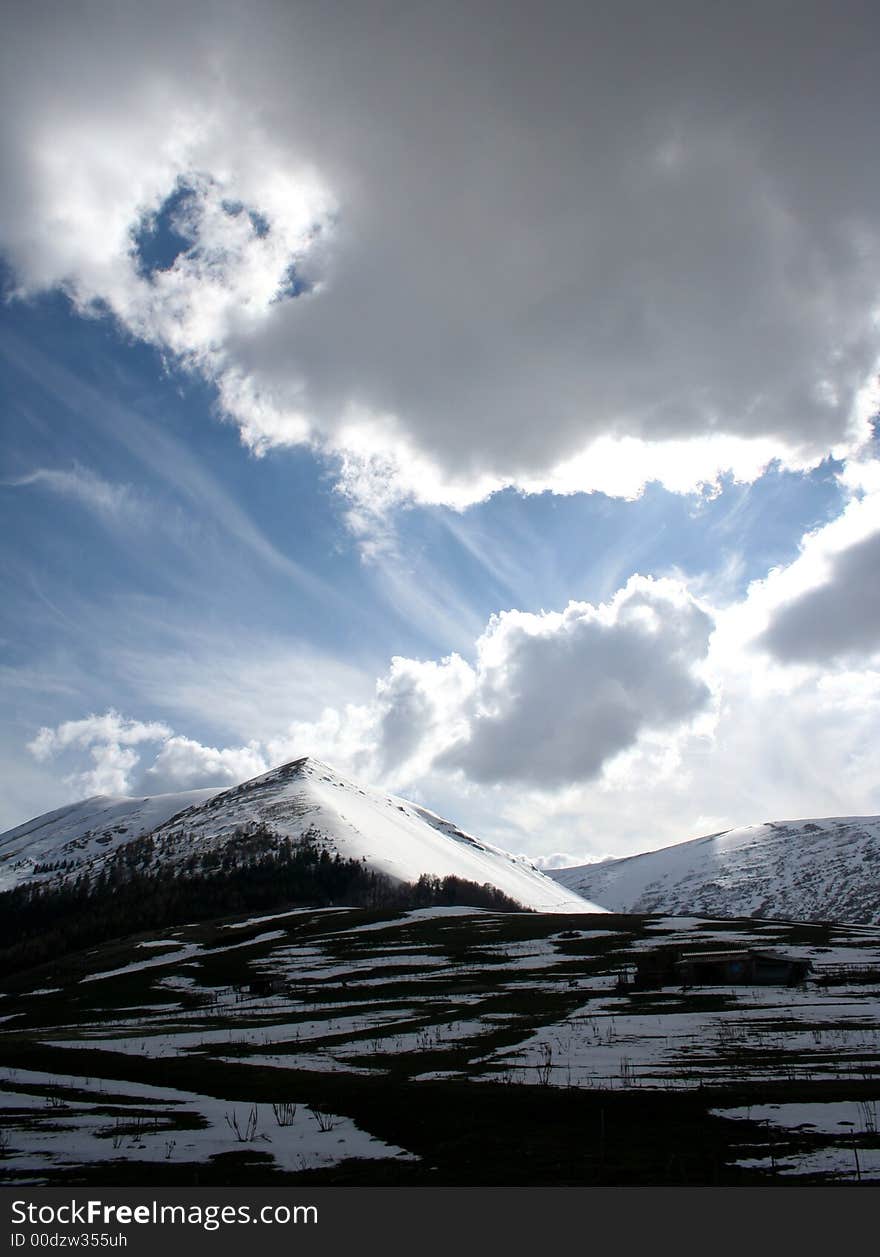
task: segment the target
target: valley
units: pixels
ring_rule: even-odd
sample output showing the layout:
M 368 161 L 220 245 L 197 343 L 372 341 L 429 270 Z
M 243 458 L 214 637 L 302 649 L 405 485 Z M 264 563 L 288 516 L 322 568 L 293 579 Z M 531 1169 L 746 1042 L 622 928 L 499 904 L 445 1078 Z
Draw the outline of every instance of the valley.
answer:
M 419 910 L 303 909 L 200 922 L 68 955 L 4 981 L 0 1010 L 0 1182 L 172 1184 L 312 1182 L 359 1184 L 844 1183 L 880 1181 L 880 930 L 872 927 L 634 915 L 509 913 L 438 907 Z M 728 985 L 619 990 L 619 977 L 633 974 L 639 956 L 661 945 L 702 951 L 759 946 L 811 961 L 811 977 L 798 987 Z

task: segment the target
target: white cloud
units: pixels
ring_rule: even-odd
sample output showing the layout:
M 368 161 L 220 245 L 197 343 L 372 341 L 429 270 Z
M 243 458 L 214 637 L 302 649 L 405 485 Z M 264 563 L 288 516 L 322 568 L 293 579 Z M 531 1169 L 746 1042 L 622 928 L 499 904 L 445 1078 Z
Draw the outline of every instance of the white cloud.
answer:
M 869 657 L 880 650 L 880 529 L 868 537 L 853 544 L 836 555 L 827 580 L 821 585 L 800 595 L 777 613 L 761 639 L 762 644 L 782 661 L 818 661 L 851 656 Z
M 880 533 L 880 480 L 875 459 L 847 465 L 840 478 L 850 492 L 850 499 L 837 517 L 803 535 L 796 560 L 770 571 L 767 576 L 750 584 L 746 598 L 727 608 L 719 620 L 714 653 L 727 659 L 740 658 L 744 669 L 761 675 L 781 692 L 799 681 L 802 669 L 773 667 L 757 652 L 768 652 L 778 661 L 795 665 L 814 665 L 854 656 L 868 662 L 878 649 L 876 593 L 880 563 L 877 538 Z
M 578 856 L 570 852 L 553 852 L 549 854 L 537 857 L 534 861 L 537 867 L 545 871 L 572 867 L 578 863 Z
M 254 451 L 310 441 L 336 458 L 356 530 L 371 532 L 377 514 L 407 499 L 464 506 L 507 484 L 530 492 L 600 490 L 631 498 L 652 478 L 686 492 L 728 470 L 752 480 L 772 457 L 793 468 L 813 465 L 831 450 L 851 454 L 868 433 L 864 389 L 878 356 L 876 312 L 880 288 L 879 173 L 870 160 L 877 75 L 865 51 L 876 42 L 876 14 L 846 4 L 819 59 L 813 53 L 810 22 L 792 23 L 787 8 L 689 10 L 686 41 L 665 6 L 646 3 L 634 14 L 553 2 L 536 23 L 533 5 L 487 3 L 459 12 L 435 5 L 391 13 L 381 4 L 318 7 L 262 1 L 247 11 L 223 1 L 207 6 L 70 5 L 21 7 L 8 19 L 0 148 L 0 237 L 23 295 L 62 286 L 84 312 L 110 311 L 125 328 L 216 383 L 222 408 Z M 184 248 L 167 268 L 146 274 L 137 245 L 173 197 Z M 303 291 L 290 298 L 291 266 Z
M 485 782 L 514 781 L 548 787 L 595 778 L 614 756 L 632 746 L 643 731 L 677 728 L 708 708 L 710 690 L 696 669 L 705 658 L 712 625 L 711 618 L 677 582 L 632 578 L 607 606 L 571 602 L 563 613 L 506 612 L 494 618 L 478 644 L 477 684 L 465 709 L 468 726 L 466 735 L 451 742 L 440 761 L 463 770 L 472 779 Z
M 206 785 L 237 784 L 267 771 L 269 766 L 259 746 L 253 742 L 245 746 L 219 749 L 205 746 L 185 736 L 175 735 L 165 741 L 152 764 L 148 767 L 135 787 L 137 791 L 149 794 L 174 792 L 197 788 Z
M 383 777 L 409 779 L 429 771 L 435 759 L 446 749 L 468 736 L 468 712 L 479 683 L 479 674 L 458 655 L 453 654 L 439 661 L 419 661 L 398 657 L 393 660 L 388 673 L 377 683 L 374 723 L 379 771 Z
M 172 732 L 163 722 L 145 722 L 125 718 L 112 709 L 101 715 L 90 715 L 83 719 L 64 722 L 54 729 L 43 726 L 27 747 L 38 761 L 45 762 L 71 751 L 86 750 L 93 764 L 92 768 L 73 772 L 64 778 L 76 798 L 102 794 L 117 795 L 126 793 L 129 787 L 130 775 L 141 757 L 134 747 L 168 738 Z
M 145 722 L 125 718 L 112 709 L 101 715 L 90 715 L 82 719 L 63 722 L 55 729 L 43 726 L 28 747 L 37 759 L 44 760 L 57 751 L 77 747 L 87 747 L 97 744 L 115 744 L 121 746 L 132 746 L 170 736 L 170 729 L 163 722 Z
M 510 780 L 552 787 L 597 776 L 608 761 L 637 742 L 641 734 L 684 727 L 709 704 L 710 691 L 695 669 L 705 654 L 712 619 L 677 582 L 634 578 L 609 604 L 598 607 L 572 602 L 564 612 L 535 615 L 511 611 L 494 618 L 477 643 L 475 667 L 455 654 L 437 662 L 394 658 L 387 674 L 377 682 L 373 702 L 326 708 L 316 721 L 292 721 L 280 735 L 221 750 L 174 733 L 166 724 L 127 720 L 113 711 L 41 730 L 28 747 L 40 761 L 72 748 L 88 749 L 97 767 L 70 780 L 99 790 L 99 782 L 112 782 L 114 790 L 162 791 L 238 781 L 300 754 L 316 754 L 371 779 L 410 780 L 439 766 L 461 769 L 471 780 L 485 782 Z M 159 743 L 156 756 L 135 775 L 140 757 L 131 749 L 144 743 Z
M 765 581 L 754 583 L 742 611 L 743 623 L 753 618 L 757 644 L 783 663 L 807 665 L 836 662 L 850 665 L 875 661 L 880 650 L 880 460 L 865 460 L 847 464 L 841 475 L 842 484 L 851 491 L 851 500 L 838 518 L 804 536 L 797 560 L 786 568 L 771 573 Z
M 234 784 L 265 771 L 268 765 L 256 741 L 241 747 L 214 748 L 177 734 L 164 722 L 129 719 L 111 709 L 104 713 L 61 723 L 56 728 L 42 727 L 27 748 L 38 762 L 76 762 L 78 767 L 63 778 L 73 798 L 101 794 L 156 794 L 216 785 Z M 82 752 L 86 752 L 93 767 L 82 769 Z M 144 753 L 151 757 L 144 765 Z
M 718 722 L 710 732 L 679 737 L 675 768 L 663 773 L 637 752 L 630 757 L 627 774 L 605 774 L 598 781 L 563 790 L 537 792 L 512 785 L 457 799 L 462 823 L 504 845 L 527 851 L 532 858 L 561 849 L 573 854 L 572 865 L 592 859 L 633 854 L 741 825 L 800 818 L 880 813 L 880 673 L 853 673 L 825 681 L 806 676 L 780 700 L 780 695 L 749 683 L 746 673 L 726 676 Z M 454 791 L 446 787 L 444 799 L 455 801 Z
M 504 782 L 535 785 L 547 790 L 590 779 L 610 770 L 617 757 L 638 744 L 667 771 L 677 736 L 702 716 L 711 720 L 711 689 L 700 674 L 712 626 L 711 616 L 678 582 L 635 577 L 605 606 L 571 602 L 564 612 L 532 614 L 511 610 L 493 618 L 474 646 L 473 665 L 456 653 L 436 661 L 394 657 L 387 673 L 377 681 L 373 701 L 326 709 L 318 721 L 293 723 L 284 737 L 269 741 L 271 761 L 311 752 L 363 778 L 402 788 L 452 772 L 462 775 L 462 784 Z
M 277 736 L 266 741 L 267 753 L 272 764 L 279 764 L 308 754 L 327 761 L 360 779 L 368 781 L 376 780 L 375 744 L 373 734 L 376 716 L 370 706 L 349 703 L 339 707 L 326 706 L 314 720 L 297 720 L 291 723 Z

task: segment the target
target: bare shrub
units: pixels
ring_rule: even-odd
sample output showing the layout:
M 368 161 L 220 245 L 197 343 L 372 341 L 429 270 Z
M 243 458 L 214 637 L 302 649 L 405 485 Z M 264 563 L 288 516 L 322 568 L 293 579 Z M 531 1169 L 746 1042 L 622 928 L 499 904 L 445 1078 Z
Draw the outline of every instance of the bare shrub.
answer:
M 540 1049 L 541 1053 L 541 1062 L 537 1068 L 538 1079 L 541 1085 L 548 1086 L 552 1075 L 553 1065 L 553 1052 L 550 1044 L 543 1044 Z
M 286 1103 L 273 1103 L 272 1107 L 276 1122 L 279 1127 L 289 1127 L 294 1124 L 297 1108 L 296 1104 L 284 1102 Z
M 319 1132 L 326 1133 L 333 1130 L 337 1123 L 334 1116 L 316 1108 L 311 1108 L 310 1111 L 318 1126 Z
M 253 1105 L 249 1113 L 243 1130 L 235 1112 L 225 1114 L 225 1119 L 227 1124 L 233 1132 L 237 1141 L 243 1143 L 254 1141 L 258 1125 L 258 1115 L 257 1106 Z

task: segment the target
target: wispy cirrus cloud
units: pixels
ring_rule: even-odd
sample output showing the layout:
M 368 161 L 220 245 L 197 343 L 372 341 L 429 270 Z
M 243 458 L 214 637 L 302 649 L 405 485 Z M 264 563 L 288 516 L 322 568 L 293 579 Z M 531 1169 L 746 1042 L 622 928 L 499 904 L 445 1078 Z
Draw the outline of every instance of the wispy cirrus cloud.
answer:
M 143 520 L 149 511 L 145 502 L 128 484 L 114 483 L 102 477 L 90 468 L 74 465 L 71 469 L 51 468 L 37 468 L 26 474 L 0 482 L 3 487 L 14 488 L 34 487 L 52 492 L 80 503 L 104 519 L 111 522 Z
M 182 441 L 116 400 L 18 336 L 8 331 L 0 339 L 0 351 L 14 367 L 32 378 L 61 405 L 91 427 L 104 441 L 120 444 L 127 453 L 146 468 L 200 518 L 208 520 L 219 531 L 271 572 L 295 583 L 312 598 L 341 606 L 345 602 L 336 588 L 283 551 L 257 525 L 248 510 Z

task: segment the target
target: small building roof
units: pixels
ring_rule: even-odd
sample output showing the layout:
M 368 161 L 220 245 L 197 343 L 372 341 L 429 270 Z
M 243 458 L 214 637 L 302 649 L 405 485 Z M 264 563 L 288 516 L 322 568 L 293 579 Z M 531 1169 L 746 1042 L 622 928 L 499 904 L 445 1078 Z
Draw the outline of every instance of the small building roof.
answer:
M 716 962 L 739 959 L 746 959 L 757 954 L 747 949 L 723 951 L 715 950 L 691 952 L 682 952 L 679 956 L 679 961 L 712 962 Z
M 789 962 L 799 959 L 774 950 L 750 948 L 740 949 L 680 952 L 679 960 L 698 961 L 717 961 L 750 958 Z

